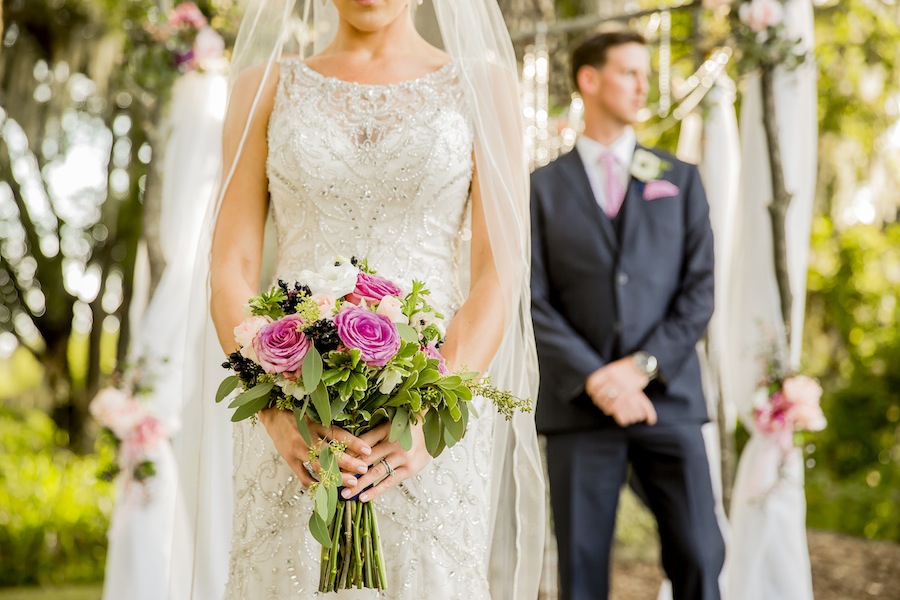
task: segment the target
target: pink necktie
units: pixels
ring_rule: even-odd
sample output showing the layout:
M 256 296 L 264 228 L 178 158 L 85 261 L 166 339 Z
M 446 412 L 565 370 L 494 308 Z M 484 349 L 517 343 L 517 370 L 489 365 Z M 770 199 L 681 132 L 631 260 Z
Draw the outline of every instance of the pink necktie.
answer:
M 604 168 L 605 184 L 604 188 L 606 205 L 606 212 L 610 218 L 615 218 L 624 202 L 625 192 L 620 172 L 618 160 L 612 151 L 605 151 L 601 156 L 601 161 Z

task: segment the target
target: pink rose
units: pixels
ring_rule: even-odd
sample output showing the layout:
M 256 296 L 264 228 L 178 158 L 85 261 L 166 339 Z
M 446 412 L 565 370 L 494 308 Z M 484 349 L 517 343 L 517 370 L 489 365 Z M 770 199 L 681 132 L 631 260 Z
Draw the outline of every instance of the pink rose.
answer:
M 432 340 L 427 346 L 421 346 L 422 351 L 430 358 L 438 360 L 438 369 L 441 375 L 449 375 L 450 373 L 443 357 L 436 346 L 436 341 Z
M 333 295 L 322 292 L 311 295 L 310 297 L 318 306 L 320 315 L 322 318 L 331 317 L 334 313 L 336 299 Z
M 818 382 L 806 376 L 800 375 L 785 380 L 782 387 L 784 395 L 791 403 L 790 416 L 797 429 L 812 431 L 821 431 L 827 424 L 820 405 L 822 389 Z
M 289 315 L 280 319 L 265 325 L 260 329 L 253 342 L 254 349 L 258 357 L 258 362 L 265 372 L 272 374 L 298 371 L 312 343 L 298 327 L 304 323 L 300 315 Z
M 777 0 L 752 0 L 748 3 L 742 4 L 739 10 L 739 18 L 743 22 L 752 30 L 757 33 L 763 33 L 770 27 L 778 26 L 783 20 L 784 16 L 784 9 L 781 3 Z
M 780 432 L 793 430 L 793 424 L 789 417 L 789 411 L 791 405 L 780 391 L 776 391 L 762 406 L 755 408 L 756 423 L 761 432 L 765 434 L 771 434 Z
M 361 298 L 371 302 L 379 302 L 385 295 L 402 296 L 402 291 L 395 283 L 388 279 L 378 275 L 360 272 L 357 277 L 355 289 L 347 296 L 347 300 L 354 304 L 359 304 Z
M 219 59 L 223 56 L 225 45 L 223 38 L 211 27 L 203 27 L 198 33 L 194 41 L 193 48 L 194 60 L 200 67 L 205 69 L 211 67 L 213 62 Z
M 344 308 L 335 316 L 335 324 L 339 338 L 347 348 L 359 350 L 363 361 L 367 364 L 374 367 L 381 367 L 387 364 L 396 354 L 400 347 L 400 338 L 398 330 L 392 321 L 387 317 L 373 312 L 367 309 L 350 305 L 348 308 Z
M 234 328 L 235 341 L 241 346 L 240 353 L 242 356 L 258 363 L 258 358 L 252 342 L 262 327 L 272 322 L 271 318 L 263 316 L 252 316 L 244 321 Z
M 375 313 L 385 316 L 395 323 L 401 323 L 408 324 L 408 317 L 402 311 L 402 302 L 396 296 L 388 295 L 381 298 Z
M 162 421 L 156 417 L 151 415 L 146 415 L 137 424 L 132 433 L 130 440 L 139 447 L 147 450 L 151 450 L 155 448 L 166 439 L 166 428 Z
M 178 5 L 170 12 L 169 21 L 169 26 L 176 27 L 189 26 L 200 29 L 206 26 L 208 22 L 205 16 L 195 3 L 191 2 L 185 2 Z
M 130 396 L 116 388 L 108 387 L 100 391 L 92 401 L 89 410 L 101 425 L 110 429 L 118 439 L 123 440 L 128 437 L 133 429 L 145 415 L 142 405 Z

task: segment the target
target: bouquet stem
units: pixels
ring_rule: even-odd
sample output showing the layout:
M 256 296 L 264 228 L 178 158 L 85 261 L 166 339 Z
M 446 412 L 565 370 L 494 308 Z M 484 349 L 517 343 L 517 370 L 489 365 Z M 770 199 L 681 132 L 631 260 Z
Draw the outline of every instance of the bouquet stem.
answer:
M 366 503 L 350 500 L 343 503 L 329 527 L 329 536 L 332 542 L 331 548 L 323 548 L 321 558 L 320 583 L 319 592 L 334 592 L 342 589 L 365 588 L 384 590 L 386 585 L 386 578 L 376 514 L 372 503 Z

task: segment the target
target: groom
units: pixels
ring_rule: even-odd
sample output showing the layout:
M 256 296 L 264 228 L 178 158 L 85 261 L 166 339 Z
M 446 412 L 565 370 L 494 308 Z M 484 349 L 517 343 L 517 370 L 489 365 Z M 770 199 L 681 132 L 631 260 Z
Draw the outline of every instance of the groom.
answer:
M 650 58 L 643 37 L 629 30 L 598 34 L 577 47 L 572 56 L 572 75 L 584 101 L 585 129 L 574 151 L 532 174 L 533 316 L 541 374 L 536 426 L 546 437 L 552 508 L 558 542 L 562 600 L 602 600 L 608 597 L 610 557 L 618 498 L 629 464 L 659 525 L 663 567 L 672 584 L 675 600 L 718 600 L 718 576 L 724 560 L 724 546 L 714 512 L 714 501 L 701 427 L 707 418 L 695 345 L 704 332 L 713 309 L 713 240 L 706 199 L 697 169 L 662 152 L 637 145 L 632 126 L 646 101 Z

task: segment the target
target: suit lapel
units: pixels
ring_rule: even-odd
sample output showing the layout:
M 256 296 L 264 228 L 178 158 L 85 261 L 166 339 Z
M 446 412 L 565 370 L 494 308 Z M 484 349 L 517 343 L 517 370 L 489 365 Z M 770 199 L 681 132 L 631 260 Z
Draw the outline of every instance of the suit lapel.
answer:
M 573 191 L 577 201 L 588 218 L 594 221 L 601 231 L 601 236 L 615 253 L 618 249 L 619 243 L 612 222 L 602 211 L 594 195 L 580 156 L 576 148 L 560 159 L 563 169 L 562 176 L 566 187 L 574 185 Z

